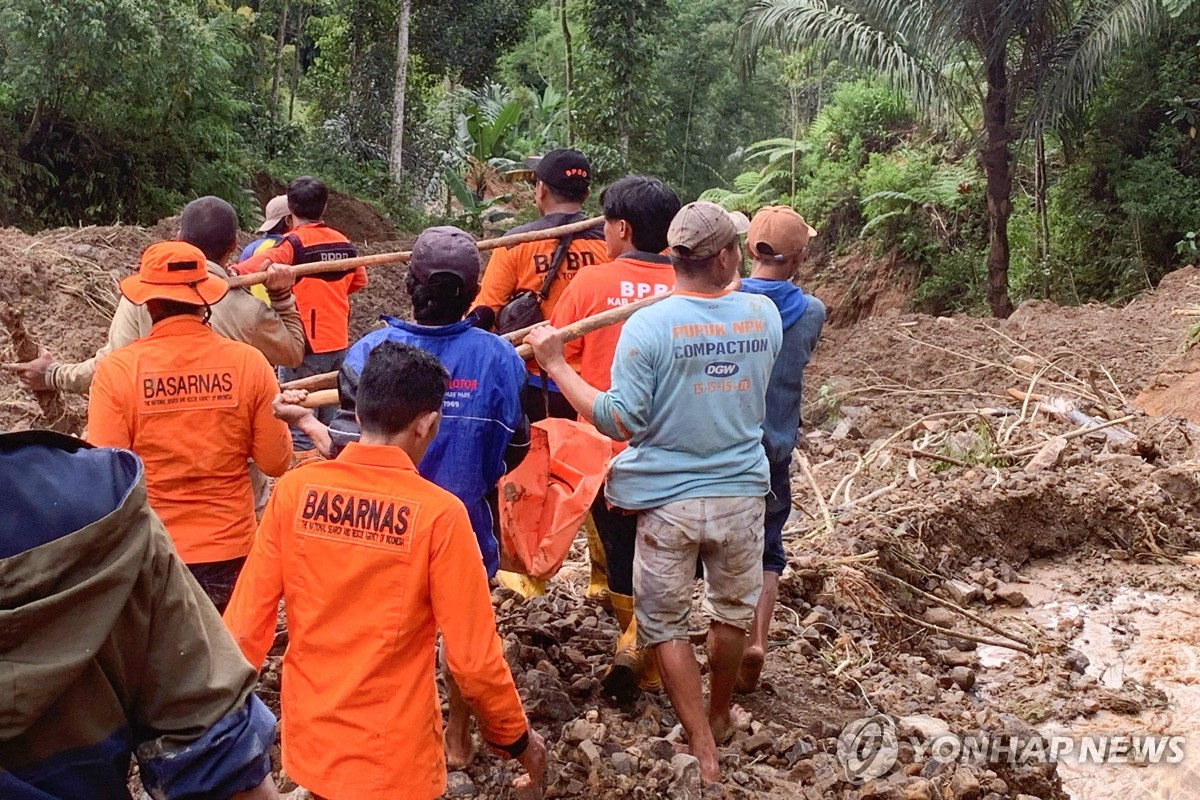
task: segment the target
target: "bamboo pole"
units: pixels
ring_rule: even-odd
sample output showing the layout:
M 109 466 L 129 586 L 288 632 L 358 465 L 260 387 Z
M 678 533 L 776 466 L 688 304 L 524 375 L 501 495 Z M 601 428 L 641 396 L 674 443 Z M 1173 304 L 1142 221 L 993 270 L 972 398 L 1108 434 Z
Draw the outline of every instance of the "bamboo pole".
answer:
M 627 305 L 608 309 L 565 326 L 560 332 L 564 341 L 571 341 L 582 337 L 596 330 L 625 321 L 636 312 L 666 298 L 670 294 L 661 294 L 637 301 Z M 284 384 L 282 389 L 305 389 L 309 391 L 307 398 L 299 404 L 304 407 L 313 408 L 331 405 L 336 405 L 339 401 L 336 387 L 336 373 L 324 373 Z M 517 355 L 527 361 L 533 358 L 532 347 L 522 343 L 516 349 Z M 296 385 L 304 381 L 309 381 L 308 385 Z M 326 385 L 322 382 L 331 380 L 332 384 Z
M 577 321 L 564 327 L 560 331 L 564 341 L 572 341 L 601 328 L 624 322 L 636 312 L 667 298 L 670 294 L 661 294 L 646 298 L 624 306 L 615 307 Z M 534 359 L 532 347 L 523 343 L 516 348 L 517 355 L 527 361 Z
M 315 391 L 336 388 L 338 372 L 332 372 L 322 373 L 293 380 L 281 384 L 281 389 L 288 390 L 298 390 Z
M 558 238 L 588 230 L 604 223 L 604 217 L 596 217 L 552 228 L 526 232 L 477 241 L 476 246 L 481 252 L 536 241 Z M 330 262 L 320 262 L 298 265 L 293 268 L 297 278 L 320 273 L 349 271 L 360 266 L 364 267 L 395 263 L 405 263 L 411 259 L 411 250 L 362 256 Z M 232 288 L 247 287 L 265 282 L 266 278 L 264 271 L 226 278 Z

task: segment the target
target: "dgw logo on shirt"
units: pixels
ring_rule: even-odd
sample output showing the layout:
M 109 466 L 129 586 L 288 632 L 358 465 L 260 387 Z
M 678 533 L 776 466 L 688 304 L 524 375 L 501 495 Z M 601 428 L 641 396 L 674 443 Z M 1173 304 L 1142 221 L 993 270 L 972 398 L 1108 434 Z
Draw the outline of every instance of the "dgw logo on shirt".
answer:
M 720 361 L 718 362 L 713 362 L 707 365 L 704 370 L 705 374 L 710 377 L 728 377 L 737 373 L 739 368 L 734 362 Z
M 364 545 L 397 553 L 411 552 L 411 539 L 409 532 L 419 505 L 390 496 L 370 494 L 339 488 L 307 485 L 302 493 L 296 515 L 296 529 L 300 535 Z

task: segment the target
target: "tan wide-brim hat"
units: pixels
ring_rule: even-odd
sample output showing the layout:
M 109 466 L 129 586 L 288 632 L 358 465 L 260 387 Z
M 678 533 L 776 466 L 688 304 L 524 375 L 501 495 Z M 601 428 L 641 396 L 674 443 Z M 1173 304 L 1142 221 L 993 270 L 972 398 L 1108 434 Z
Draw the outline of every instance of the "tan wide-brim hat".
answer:
M 196 305 L 213 304 L 223 298 L 229 289 L 229 283 L 209 273 L 205 255 L 193 245 L 178 241 L 167 241 L 151 245 L 142 255 L 138 273 L 128 276 L 120 282 L 120 291 L 132 304 L 141 305 L 152 299 L 169 300 Z

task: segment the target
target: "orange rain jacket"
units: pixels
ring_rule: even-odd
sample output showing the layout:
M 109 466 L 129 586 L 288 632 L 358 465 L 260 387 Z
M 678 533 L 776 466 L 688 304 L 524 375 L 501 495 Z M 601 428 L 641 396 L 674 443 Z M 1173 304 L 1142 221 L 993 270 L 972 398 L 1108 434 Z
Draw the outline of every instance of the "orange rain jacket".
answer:
M 518 756 L 528 742 L 528 725 L 497 634 L 484 567 L 465 507 L 455 496 L 420 477 L 410 458 L 400 448 L 352 442 L 335 461 L 317 462 L 291 471 L 277 483 L 224 619 L 249 662 L 260 667 L 274 639 L 279 598 L 286 601 L 289 632 L 281 697 L 283 762 L 288 775 L 315 794 L 331 800 L 401 796 L 413 800 L 439 797 L 446 783 L 440 704 L 435 683 L 435 633 L 442 631 L 448 663 L 463 693 L 479 715 L 483 737 L 494 747 Z
M 190 564 L 224 561 L 247 555 L 255 528 L 254 496 L 246 467 L 249 458 L 267 475 L 280 476 L 287 468 L 292 454 L 287 425 L 273 416 L 271 404 L 279 386 L 266 357 L 249 345 L 223 338 L 194 316 L 176 316 L 155 323 L 148 336 L 110 353 L 97 364 L 88 407 L 88 440 L 95 445 L 132 449 L 145 463 L 148 499 L 167 529 L 183 562 Z
M 294 284 L 293 291 L 310 350 L 314 353 L 333 352 L 347 348 L 350 307 L 349 295 L 367 287 L 368 279 L 365 268 L 360 266 L 351 270 L 337 270 L 336 261 L 358 256 L 358 251 L 342 233 L 318 221 L 303 224 L 290 231 L 277 246 L 259 252 L 234 267 L 240 275 L 262 271 L 268 262 L 295 265 L 320 262 L 330 262 L 330 271 L 303 277 Z
M 650 296 L 667 293 L 674 289 L 675 273 L 668 256 L 634 251 L 611 262 L 587 267 L 579 271 L 560 299 L 549 321 L 556 327 L 560 328 L 608 309 L 627 305 Z M 596 330 L 564 345 L 564 357 L 587 383 L 603 392 L 611 388 L 611 369 L 623 322 Z

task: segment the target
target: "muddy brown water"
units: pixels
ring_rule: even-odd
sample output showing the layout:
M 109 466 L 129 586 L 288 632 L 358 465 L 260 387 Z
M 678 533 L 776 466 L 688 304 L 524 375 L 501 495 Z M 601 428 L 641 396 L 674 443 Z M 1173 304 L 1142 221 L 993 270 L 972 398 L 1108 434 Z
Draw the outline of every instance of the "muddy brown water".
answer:
M 1076 800 L 1181 800 L 1200 797 L 1200 594 L 1184 586 L 1196 578 L 1196 567 L 1177 565 L 1174 580 L 1161 581 L 1162 567 L 1121 566 L 1101 598 L 1089 594 L 1076 566 L 1047 560 L 1029 565 L 1023 572 L 1026 582 L 1019 585 L 1031 604 L 1025 608 L 993 612 L 992 617 L 1004 625 L 1022 621 L 1046 630 L 1075 631 L 1069 645 L 1089 659 L 1084 672 L 1105 689 L 1118 690 L 1131 680 L 1165 693 L 1165 702 L 1130 715 L 1105 710 L 1072 719 L 1048 719 L 1038 727 L 1044 736 L 1125 736 L 1184 737 L 1183 760 L 1174 764 L 1097 764 L 1069 756 L 1058 763 L 1064 789 Z M 1003 697 L 1015 661 L 1022 656 L 998 647 L 982 647 L 978 652 L 983 669 L 979 683 L 981 696 Z

